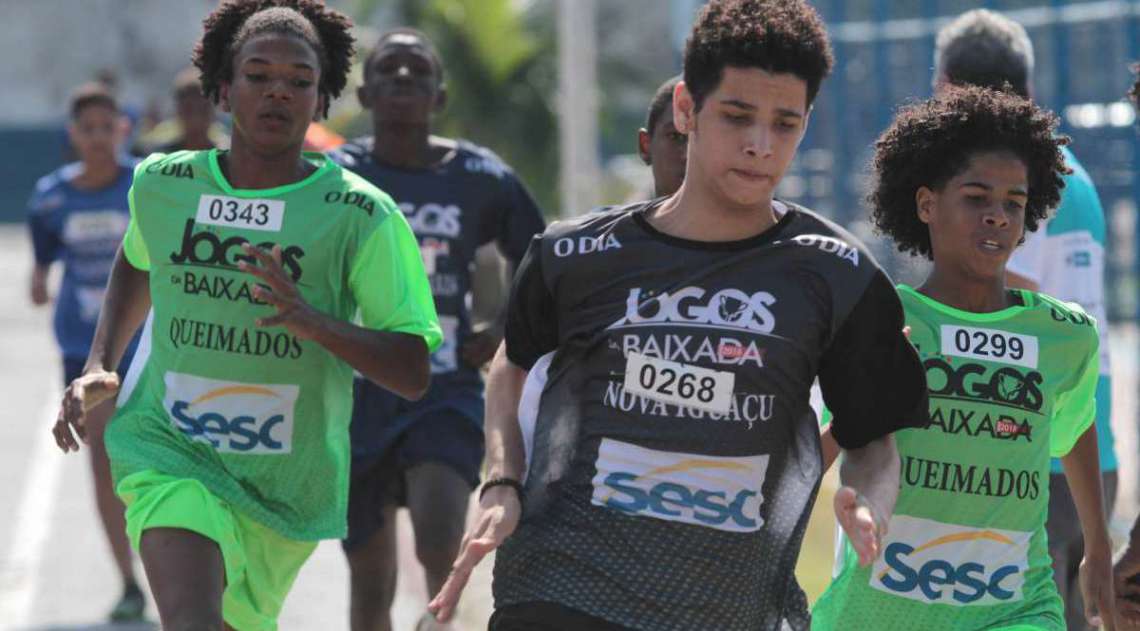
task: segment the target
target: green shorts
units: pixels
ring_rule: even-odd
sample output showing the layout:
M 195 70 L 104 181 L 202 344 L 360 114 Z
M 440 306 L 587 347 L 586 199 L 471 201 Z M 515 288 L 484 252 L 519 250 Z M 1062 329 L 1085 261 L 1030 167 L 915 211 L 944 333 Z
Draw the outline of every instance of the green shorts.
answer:
M 272 631 L 277 629 L 277 618 L 299 570 L 316 547 L 316 542 L 289 539 L 251 519 L 211 493 L 198 480 L 177 477 L 149 470 L 127 475 L 117 486 L 116 491 L 126 505 L 126 531 L 132 545 L 137 552 L 143 531 L 150 528 L 180 528 L 193 531 L 218 543 L 223 558 L 226 582 L 222 603 L 225 622 L 239 631 Z

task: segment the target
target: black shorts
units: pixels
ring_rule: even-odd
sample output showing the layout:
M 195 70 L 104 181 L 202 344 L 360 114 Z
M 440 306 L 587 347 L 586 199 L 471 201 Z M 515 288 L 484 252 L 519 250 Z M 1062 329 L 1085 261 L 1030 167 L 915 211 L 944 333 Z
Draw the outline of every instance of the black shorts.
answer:
M 425 462 L 438 462 L 452 468 L 474 489 L 478 486 L 484 451 L 483 432 L 466 416 L 446 406 L 419 415 L 391 444 L 386 452 L 375 458 L 353 458 L 350 483 L 348 515 L 348 535 L 342 542 L 344 550 L 350 550 L 366 541 L 383 526 L 383 509 L 389 505 L 403 506 L 406 502 L 405 470 Z
M 628 628 L 607 621 L 559 604 L 547 602 L 532 602 L 506 606 L 495 610 L 490 619 L 488 627 L 489 631 L 628 631 Z

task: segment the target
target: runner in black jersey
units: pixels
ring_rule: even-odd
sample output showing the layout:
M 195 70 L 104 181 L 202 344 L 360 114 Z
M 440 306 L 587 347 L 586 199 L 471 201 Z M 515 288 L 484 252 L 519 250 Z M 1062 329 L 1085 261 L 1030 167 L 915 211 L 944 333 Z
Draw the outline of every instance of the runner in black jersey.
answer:
M 685 50 L 684 81 L 673 96 L 676 127 L 689 136 L 686 178 L 676 195 L 554 225 L 533 242 L 514 279 L 505 344 L 493 362 L 488 389 L 487 436 L 488 471 L 479 516 L 448 582 L 429 607 L 446 620 L 476 561 L 496 546 L 493 629 L 807 629 L 806 600 L 792 573 L 821 475 L 819 436 L 809 402 L 810 385 L 818 375 L 828 407 L 836 410 L 839 443 L 849 450 L 836 512 L 869 563 L 898 490 L 898 458 L 889 432 L 926 422 L 925 384 L 917 355 L 903 335 L 901 305 L 887 277 L 850 234 L 806 209 L 771 198 L 804 133 L 809 107 L 832 60 L 819 16 L 801 0 L 714 0 L 703 9 Z M 529 447 L 519 432 L 517 407 L 526 371 L 553 350 Z
M 352 430 L 353 457 L 348 536 L 343 543 L 352 573 L 351 616 L 354 630 L 388 629 L 397 568 L 395 512 L 402 505 L 409 508 L 414 526 L 417 558 L 423 566 L 429 594 L 442 587 L 460 546 L 471 491 L 478 483 L 483 454 L 483 383 L 478 369 L 490 359 L 502 338 L 502 321 L 474 332 L 468 305 L 476 248 L 494 240 L 514 269 L 534 236 L 545 228 L 541 212 L 514 172 L 489 150 L 467 142 L 430 135 L 432 116 L 443 106 L 446 96 L 440 59 L 427 37 L 413 29 L 399 29 L 383 34 L 364 64 L 364 84 L 358 92 L 362 105 L 371 111 L 375 135 L 352 142 L 332 153 L 333 158 L 391 195 L 405 214 L 419 242 L 446 341 L 432 356 L 432 385 L 426 397 L 413 404 L 364 379 L 356 380 Z M 431 630 L 436 623 L 427 615 L 418 628 Z

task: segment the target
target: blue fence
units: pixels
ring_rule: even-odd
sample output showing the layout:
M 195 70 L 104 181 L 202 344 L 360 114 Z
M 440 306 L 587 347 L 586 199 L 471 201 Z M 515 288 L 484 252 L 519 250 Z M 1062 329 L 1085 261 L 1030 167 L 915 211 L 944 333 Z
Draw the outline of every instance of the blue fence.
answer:
M 1001 11 L 1026 26 L 1034 44 L 1037 62 L 1034 79 L 1037 101 L 1061 114 L 1063 131 L 1073 139 L 1072 149 L 1092 175 L 1106 210 L 1109 229 L 1109 313 L 1112 320 L 1137 319 L 1138 312 L 1136 200 L 1140 199 L 1140 146 L 1134 112 L 1123 96 L 1131 83 L 1130 63 L 1140 59 L 1140 0 L 1069 2 L 1058 0 L 968 2 L 960 0 L 812 0 L 828 23 L 836 52 L 836 71 L 824 85 L 814 111 L 810 129 L 782 193 L 847 224 L 866 237 L 885 264 L 905 278 L 909 265 L 868 234 L 864 198 L 872 143 L 889 122 L 897 105 L 930 95 L 935 32 L 960 12 L 981 6 Z

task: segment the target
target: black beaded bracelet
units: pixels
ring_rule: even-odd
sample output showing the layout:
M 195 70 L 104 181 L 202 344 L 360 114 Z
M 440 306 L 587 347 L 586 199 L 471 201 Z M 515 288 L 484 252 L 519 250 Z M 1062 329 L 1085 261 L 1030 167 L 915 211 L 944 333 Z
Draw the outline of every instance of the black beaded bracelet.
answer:
M 520 481 L 511 478 L 503 477 L 489 479 L 481 485 L 479 496 L 479 500 L 481 501 L 486 492 L 491 488 L 498 486 L 508 486 L 512 488 L 516 491 L 520 504 L 522 503 L 524 492 L 524 488 Z

